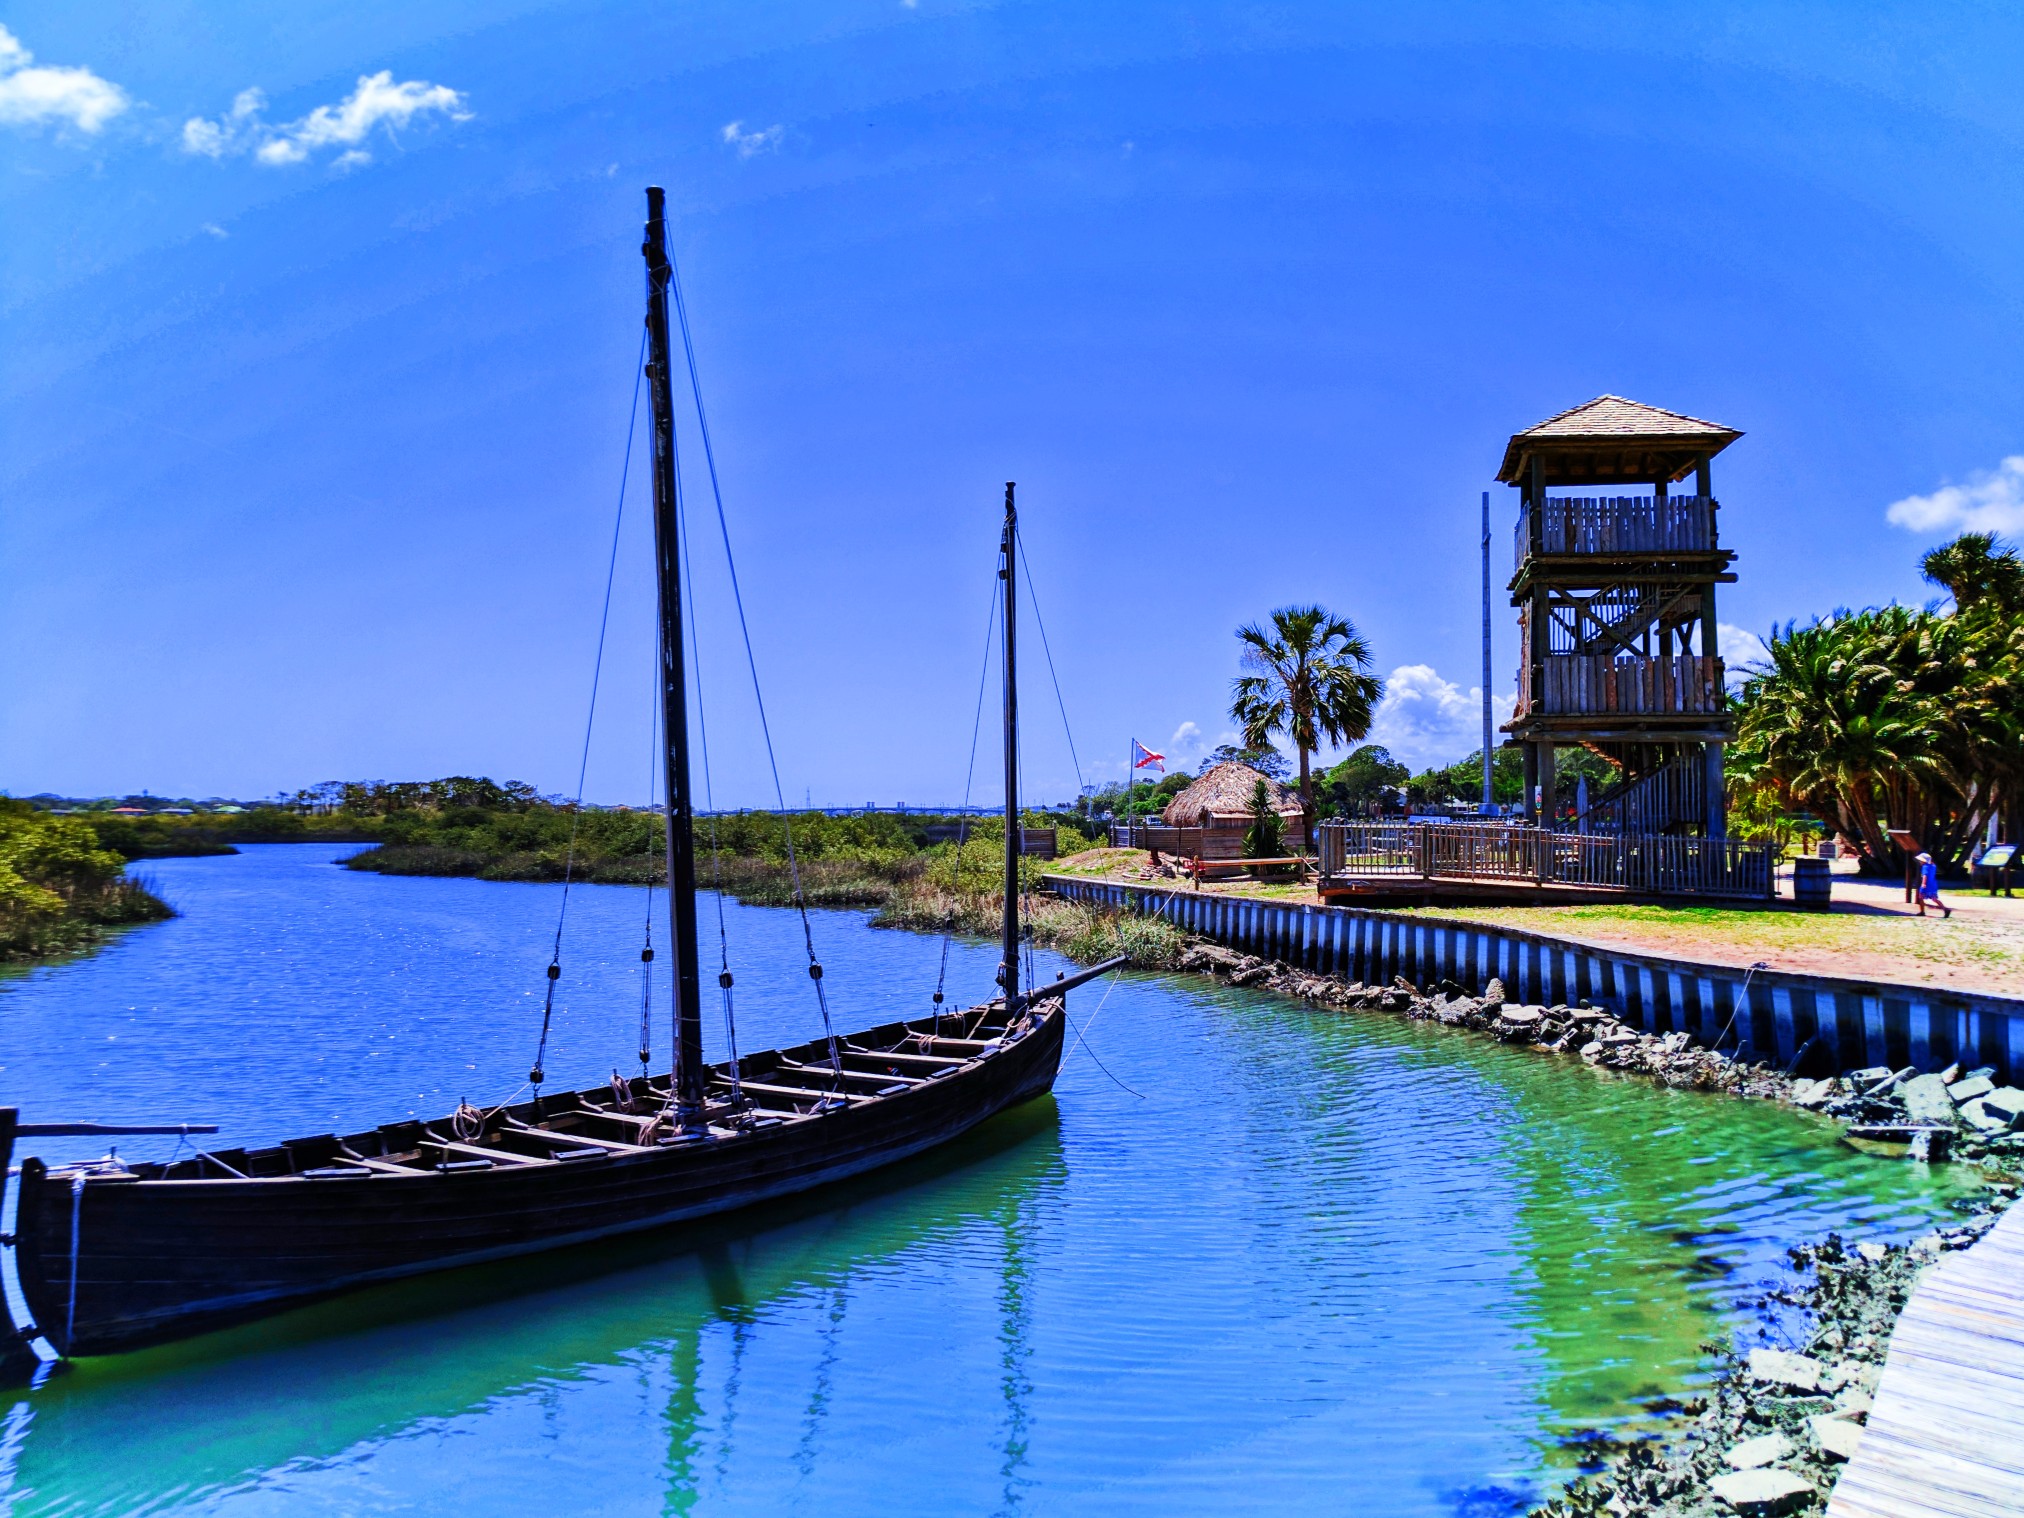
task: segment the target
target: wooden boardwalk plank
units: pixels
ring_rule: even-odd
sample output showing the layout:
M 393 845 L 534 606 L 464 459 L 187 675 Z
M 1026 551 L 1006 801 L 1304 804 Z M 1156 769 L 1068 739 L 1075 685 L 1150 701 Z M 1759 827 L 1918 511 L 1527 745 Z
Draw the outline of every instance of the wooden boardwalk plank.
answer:
M 1977 1245 L 1940 1263 L 1926 1275 L 1899 1318 L 1864 1439 L 1832 1494 L 1827 1518 L 2011 1518 L 2024 1513 L 2024 1207 L 2012 1208 Z

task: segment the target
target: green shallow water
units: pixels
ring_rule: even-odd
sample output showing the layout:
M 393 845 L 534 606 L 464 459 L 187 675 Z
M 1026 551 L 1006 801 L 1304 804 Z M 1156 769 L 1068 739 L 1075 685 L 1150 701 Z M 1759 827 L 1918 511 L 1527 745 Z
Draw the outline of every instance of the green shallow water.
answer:
M 1683 1392 L 1705 1373 L 1700 1344 L 1753 1321 L 1737 1306 L 1778 1278 L 1787 1246 L 1832 1230 L 1889 1238 L 1921 1231 L 1963 1183 L 1945 1172 L 1868 1159 L 1835 1144 L 1822 1121 L 1768 1106 L 1673 1092 L 1385 1014 L 1340 1014 L 1182 977 L 1137 976 L 1072 998 L 1089 1046 L 1070 1051 L 1054 1098 L 1000 1118 L 951 1149 L 835 1194 L 689 1229 L 395 1285 L 163 1351 L 69 1368 L 17 1399 L 0 1420 L 0 1499 L 11 1513 L 1215 1513 L 1504 1514 L 1564 1480 L 1593 1432 L 1642 1426 L 1653 1398 Z M 33 1116 L 225 1117 L 235 1144 L 363 1124 L 511 1091 L 529 1055 L 556 895 L 548 888 L 356 875 L 329 866 L 340 850 L 301 845 L 149 867 L 184 917 L 132 933 L 93 958 L 0 980 L 4 1092 Z M 548 1064 L 556 1081 L 599 1080 L 636 1037 L 640 892 L 579 887 L 564 957 L 566 994 Z M 817 937 L 844 1025 L 927 1005 L 940 942 L 868 928 L 861 914 L 822 913 Z M 747 1046 L 806 1036 L 815 1025 L 791 914 L 733 907 L 729 914 Z M 959 943 L 950 958 L 952 1001 L 983 995 L 996 951 Z

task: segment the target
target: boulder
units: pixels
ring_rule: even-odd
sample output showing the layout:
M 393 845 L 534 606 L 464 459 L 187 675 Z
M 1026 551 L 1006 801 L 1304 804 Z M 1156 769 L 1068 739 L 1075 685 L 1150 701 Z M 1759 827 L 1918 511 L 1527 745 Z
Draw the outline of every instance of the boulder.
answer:
M 1836 1084 L 1831 1078 L 1813 1081 L 1801 1081 L 1794 1085 L 1792 1099 L 1795 1105 L 1812 1110 L 1823 1107 L 1836 1096 Z
M 1890 1080 L 1894 1072 L 1886 1067 L 1868 1067 L 1860 1070 L 1848 1072 L 1845 1077 L 1850 1083 L 1853 1089 L 1858 1092 L 1866 1092 L 1880 1087 Z
M 1902 1084 L 1901 1092 L 1910 1122 L 1921 1124 L 1952 1124 L 1955 1107 L 1943 1082 L 1934 1074 L 1922 1074 Z
M 1815 1441 L 1821 1451 L 1833 1459 L 1845 1461 L 1851 1459 L 1860 1443 L 1863 1431 L 1861 1427 L 1845 1417 L 1822 1414 L 1813 1417 L 1809 1420 Z
M 1948 1086 L 1948 1095 L 1957 1106 L 1988 1094 L 1995 1089 L 1993 1081 L 1986 1076 L 1977 1075 L 1954 1082 Z
M 1881 1367 L 1871 1362 L 1855 1360 L 1844 1360 L 1834 1366 L 1829 1374 L 1830 1384 L 1834 1386 L 1857 1387 L 1873 1393 L 1881 1378 Z
M 1751 1349 L 1749 1356 L 1749 1374 L 1755 1380 L 1810 1394 L 1820 1392 L 1826 1379 L 1826 1369 L 1819 1361 L 1800 1354 L 1765 1348 Z
M 1886 1245 L 1871 1241 L 1864 1241 L 1856 1246 L 1857 1252 L 1863 1259 L 1872 1262 L 1880 1262 L 1888 1257 L 1889 1250 Z
M 1985 1098 L 1975 1098 L 1963 1104 L 1959 1110 L 1961 1116 L 1977 1129 L 1986 1133 L 2004 1133 L 2011 1127 L 2011 1119 L 2006 1115 L 1990 1110 L 1985 1104 Z
M 2011 1126 L 2016 1126 L 2024 1116 L 2024 1090 L 2006 1086 L 1998 1088 L 1981 1098 L 1984 1111 L 2006 1119 Z
M 1775 1464 L 1793 1453 L 1793 1443 L 1782 1433 L 1774 1432 L 1742 1442 L 1727 1451 L 1722 1456 L 1725 1463 L 1737 1470 L 1750 1470 Z
M 1816 1494 L 1812 1485 L 1790 1472 L 1775 1467 L 1734 1472 L 1716 1477 L 1710 1483 L 1710 1492 L 1733 1511 L 1747 1518 L 1774 1518 L 1801 1505 Z

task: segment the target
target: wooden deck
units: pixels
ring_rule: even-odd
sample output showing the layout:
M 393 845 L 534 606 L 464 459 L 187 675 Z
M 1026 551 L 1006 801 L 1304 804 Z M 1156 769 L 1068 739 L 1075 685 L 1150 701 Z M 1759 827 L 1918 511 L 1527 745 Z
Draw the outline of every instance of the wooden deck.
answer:
M 1900 1318 L 1864 1438 L 1832 1495 L 1827 1518 L 1995 1518 L 2024 1514 L 2024 1205 L 2010 1210 L 1981 1242 L 1929 1271 Z

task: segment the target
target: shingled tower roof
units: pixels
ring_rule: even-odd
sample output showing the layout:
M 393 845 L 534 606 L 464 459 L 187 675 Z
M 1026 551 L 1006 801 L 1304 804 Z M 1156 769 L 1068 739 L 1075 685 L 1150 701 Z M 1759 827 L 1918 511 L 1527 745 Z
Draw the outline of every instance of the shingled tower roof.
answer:
M 1641 483 L 1681 479 L 1702 460 L 1713 456 L 1743 434 L 1735 429 L 1609 394 L 1557 414 L 1512 436 L 1496 478 L 1506 484 L 1520 484 L 1537 456 L 1546 485 Z

